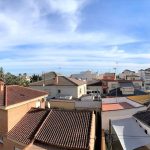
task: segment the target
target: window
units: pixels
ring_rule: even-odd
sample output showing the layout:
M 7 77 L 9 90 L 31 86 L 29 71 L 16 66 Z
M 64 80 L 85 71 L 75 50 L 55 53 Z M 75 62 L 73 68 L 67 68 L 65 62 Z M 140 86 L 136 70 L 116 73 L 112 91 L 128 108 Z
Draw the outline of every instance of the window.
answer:
M 61 91 L 62 90 L 58 89 L 58 93 L 61 93 Z
M 3 137 L 4 136 L 0 135 L 0 143 L 3 143 Z

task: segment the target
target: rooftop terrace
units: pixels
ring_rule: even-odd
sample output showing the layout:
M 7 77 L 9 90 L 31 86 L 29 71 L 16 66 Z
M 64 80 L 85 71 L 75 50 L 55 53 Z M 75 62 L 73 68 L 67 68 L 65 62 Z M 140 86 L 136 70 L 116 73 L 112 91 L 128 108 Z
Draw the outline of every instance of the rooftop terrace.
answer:
M 133 106 L 126 102 L 122 102 L 118 103 L 106 103 L 102 104 L 102 111 L 106 111 L 119 110 L 126 109 L 135 108 Z

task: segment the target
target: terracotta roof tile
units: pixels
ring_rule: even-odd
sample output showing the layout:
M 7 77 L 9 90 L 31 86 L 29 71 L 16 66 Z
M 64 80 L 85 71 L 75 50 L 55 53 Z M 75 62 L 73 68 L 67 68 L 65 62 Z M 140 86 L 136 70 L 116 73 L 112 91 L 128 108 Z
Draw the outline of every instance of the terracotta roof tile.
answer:
M 43 96 L 47 95 L 47 92 L 35 90 L 33 89 L 20 86 L 16 85 L 10 85 L 5 87 L 7 88 L 4 90 L 5 96 L 6 97 L 2 100 L 1 98 L 0 103 L 1 104 L 7 106 L 15 104 L 29 100 L 37 98 Z
M 88 150 L 89 148 L 90 132 L 91 128 L 92 112 L 90 111 L 85 111 L 63 110 L 51 110 L 35 109 L 31 109 L 22 119 L 8 134 L 8 138 L 25 144 L 29 144 L 32 140 L 34 137 L 34 143 L 39 143 L 49 146 L 47 145 L 54 147 L 62 149 L 69 149 L 67 150 L 73 149 L 80 150 L 80 149 L 84 150 Z
M 88 150 L 89 146 L 89 140 L 91 124 L 92 112 L 74 111 L 65 111 L 53 110 L 49 115 L 43 126 L 37 135 L 36 135 L 35 139 L 43 143 L 48 144 L 54 146 L 70 149 L 77 149 Z
M 20 142 L 24 144 L 29 144 L 32 140 L 33 139 L 35 134 L 41 125 L 41 124 L 47 115 L 47 111 L 43 109 L 36 109 L 32 108 L 16 125 L 8 134 L 8 138 L 9 138 L 16 141 Z

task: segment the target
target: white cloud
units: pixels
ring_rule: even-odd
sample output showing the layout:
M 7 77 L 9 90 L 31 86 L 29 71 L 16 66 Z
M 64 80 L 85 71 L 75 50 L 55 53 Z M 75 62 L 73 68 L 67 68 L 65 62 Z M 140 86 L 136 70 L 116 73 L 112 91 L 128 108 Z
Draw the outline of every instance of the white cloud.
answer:
M 126 59 L 134 58 L 138 59 L 145 58 L 150 58 L 149 54 L 142 53 L 138 54 L 127 53 L 125 50 L 119 49 L 118 45 L 136 42 L 140 40 L 123 34 L 109 32 L 109 33 L 100 31 L 94 32 L 80 32 L 76 30 L 82 20 L 80 16 L 82 12 L 82 8 L 86 6 L 89 0 L 26 0 L 14 0 L 12 4 L 10 4 L 10 0 L 5 0 L 4 2 L 0 1 L 0 6 L 4 6 L 0 8 L 0 51 L 6 53 L 6 57 L 0 59 L 0 66 L 4 66 L 4 68 L 14 68 L 25 69 L 27 73 L 30 68 L 33 72 L 39 68 L 44 68 L 46 69 L 55 67 L 70 68 L 76 68 L 82 69 L 90 67 L 92 68 L 113 67 L 115 66 L 115 61 L 118 60 L 120 65 L 126 67 L 130 67 L 137 66 L 137 64 L 132 62 L 124 63 L 125 58 Z M 43 45 L 39 48 L 35 49 L 29 48 L 25 50 L 21 49 L 16 49 L 13 47 L 22 45 Z M 91 49 L 87 48 L 79 49 L 80 48 L 72 49 L 66 46 L 71 44 L 84 46 L 89 45 Z M 117 45 L 110 48 L 106 48 L 102 49 L 102 47 L 109 45 Z M 53 23 L 60 17 L 61 22 Z M 56 31 L 55 27 L 59 26 L 60 30 Z M 19 57 L 13 58 L 12 54 Z M 101 45 L 96 47 L 95 45 Z M 139 64 L 138 67 L 142 67 Z M 62 49 L 63 45 L 65 48 Z
M 58 68 L 62 68 L 61 71 L 64 72 L 69 69 L 73 71 L 77 70 L 78 71 L 89 69 L 94 69 L 95 71 L 99 70 L 104 71 L 114 71 L 113 68 L 116 67 L 116 60 L 118 63 L 117 68 L 122 71 L 122 70 L 126 68 L 134 70 L 136 70 L 149 67 L 150 63 L 146 63 L 146 62 L 141 64 L 139 61 L 132 61 L 132 59 L 136 59 L 139 60 L 144 59 L 148 59 L 150 58 L 150 54 L 146 54 L 142 53 L 137 54 L 129 53 L 125 51 L 120 49 L 116 46 L 113 47 L 108 49 L 109 48 L 102 50 L 97 50 L 89 51 L 88 49 L 83 51 L 84 50 L 79 49 L 73 50 L 66 49 L 40 48 L 32 50 L 28 49 L 28 51 L 24 51 L 18 52 L 17 56 L 16 58 L 4 59 L 0 59 L 0 66 L 2 66 L 7 69 L 15 68 L 22 69 L 27 72 L 33 73 L 37 71 L 37 70 L 44 71 L 52 70 Z

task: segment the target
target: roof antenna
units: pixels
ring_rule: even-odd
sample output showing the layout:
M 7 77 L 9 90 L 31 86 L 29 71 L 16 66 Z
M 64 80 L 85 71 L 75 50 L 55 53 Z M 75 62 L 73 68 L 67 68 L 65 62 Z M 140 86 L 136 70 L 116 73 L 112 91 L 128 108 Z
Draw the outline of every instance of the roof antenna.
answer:
M 117 71 L 117 67 L 118 63 L 116 60 L 116 65 L 114 69 L 115 73 L 115 80 L 117 80 L 117 74 L 116 76 Z M 117 90 L 118 88 L 116 83 L 116 85 L 116 104 L 117 102 Z

